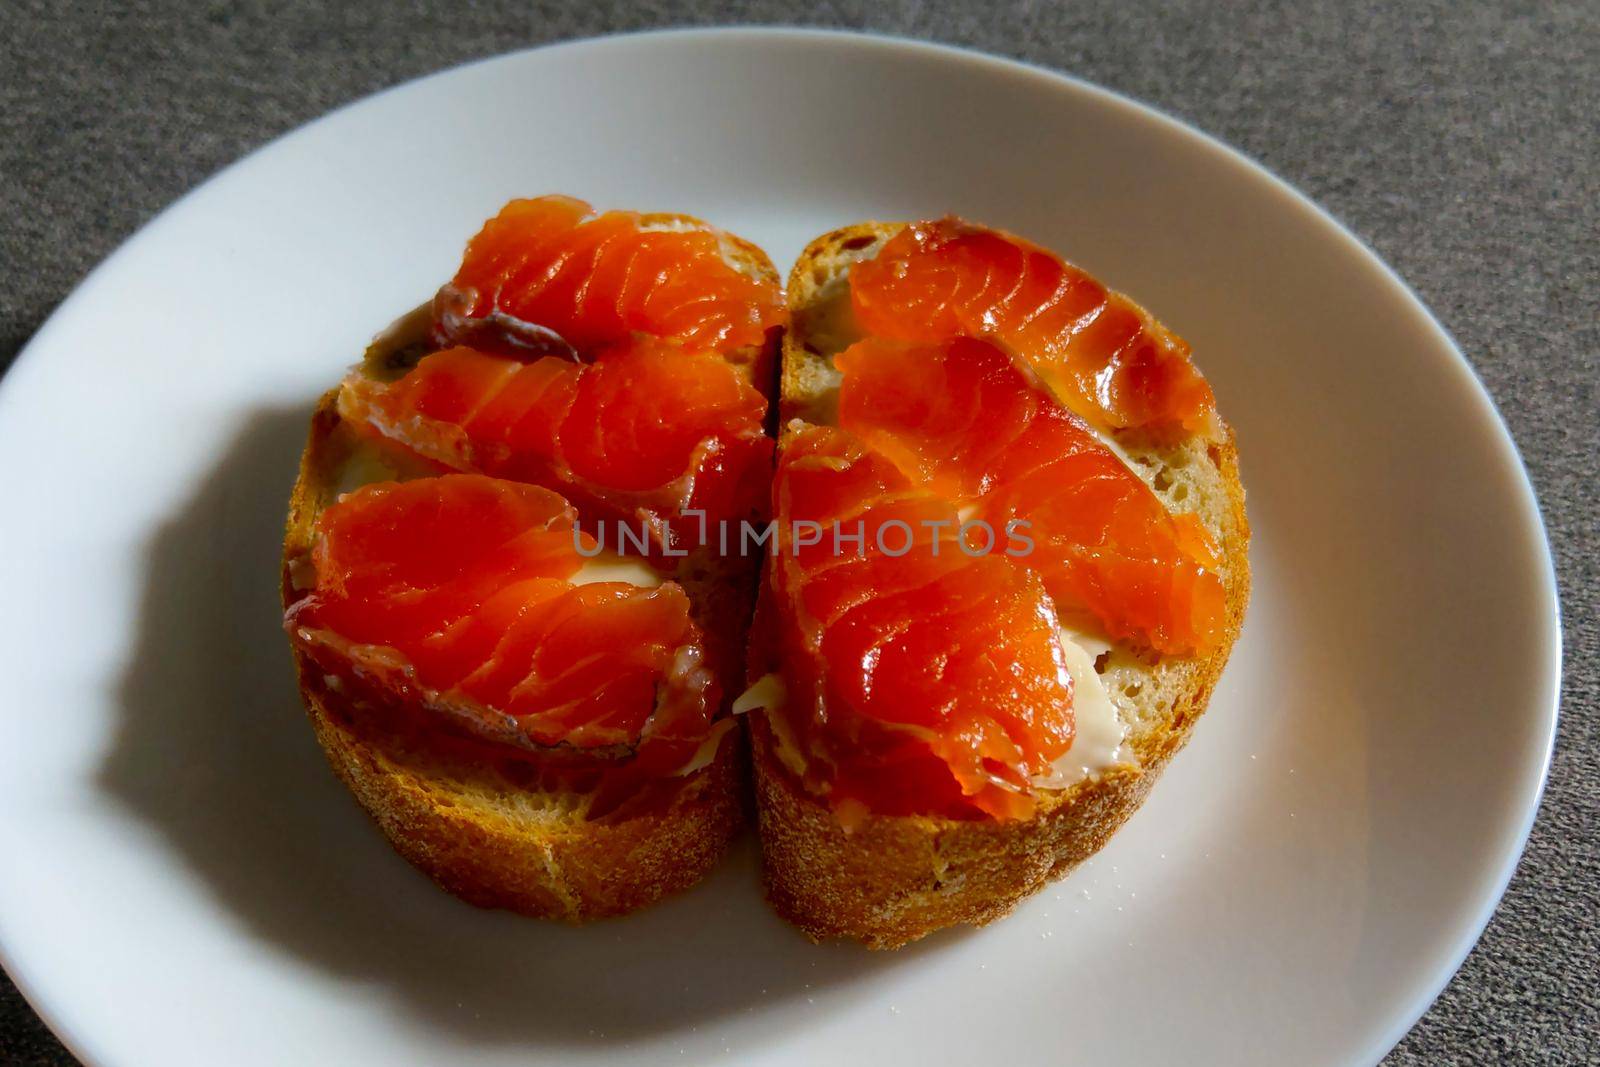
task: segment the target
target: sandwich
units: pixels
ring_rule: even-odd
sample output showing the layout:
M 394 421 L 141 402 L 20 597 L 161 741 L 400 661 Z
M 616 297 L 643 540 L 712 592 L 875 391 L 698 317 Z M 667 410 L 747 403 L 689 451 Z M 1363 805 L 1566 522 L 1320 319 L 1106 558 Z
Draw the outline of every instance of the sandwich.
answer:
M 779 277 L 764 252 L 691 216 L 595 211 L 581 200 L 554 196 L 512 201 L 469 242 L 458 273 L 432 299 L 380 334 L 361 361 L 318 405 L 290 502 L 281 573 L 285 622 L 310 723 L 334 770 L 400 855 L 446 890 L 474 904 L 575 922 L 628 912 L 695 883 L 715 864 L 746 821 L 746 747 L 728 706 L 743 683 L 744 642 L 761 562 L 696 536 L 704 526 L 763 519 L 773 450 L 768 428 L 777 340 L 787 319 Z
M 748 726 L 766 895 L 776 910 L 813 939 L 843 938 L 891 949 L 957 923 L 986 924 L 1096 852 L 1140 805 L 1201 715 L 1241 626 L 1249 588 L 1248 533 L 1235 439 L 1184 342 L 1136 304 L 1044 248 L 1002 232 L 949 218 L 908 224 L 861 223 L 820 236 L 803 251 L 787 282 L 790 325 L 782 344 L 778 456 L 771 495 L 777 543 L 765 566 L 749 659 L 748 688 L 736 704 Z

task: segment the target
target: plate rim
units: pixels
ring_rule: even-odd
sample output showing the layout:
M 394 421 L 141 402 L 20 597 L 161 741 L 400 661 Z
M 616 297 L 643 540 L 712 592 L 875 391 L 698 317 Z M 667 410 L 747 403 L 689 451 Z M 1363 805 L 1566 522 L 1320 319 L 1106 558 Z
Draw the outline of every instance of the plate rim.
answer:
M 1464 376 L 1480 418 L 1487 415 L 1495 452 L 1515 470 L 1521 534 L 1537 555 L 1546 654 L 1537 679 L 1546 689 L 1539 726 L 1536 781 L 1517 798 L 1521 808 L 1495 867 L 1487 867 L 1477 883 L 1471 920 L 1459 924 L 1449 950 L 1441 955 L 1409 1001 L 1390 1015 L 1390 1023 L 1361 1049 L 1357 1062 L 1376 1063 L 1399 1043 L 1436 1001 L 1483 935 L 1516 872 L 1542 806 L 1559 725 L 1563 656 L 1563 633 L 1559 589 L 1549 534 L 1536 490 L 1516 440 L 1481 376 L 1450 332 L 1406 280 L 1341 219 L 1259 161 L 1166 109 L 1059 69 L 977 49 L 900 34 L 779 24 L 653 28 L 558 40 L 457 63 L 368 93 L 270 138 L 205 177 L 140 225 L 83 276 L 19 350 L 0 378 L 0 415 L 13 401 L 18 368 L 38 361 L 35 350 L 47 344 L 55 329 L 93 297 L 112 266 L 145 241 L 158 238 L 173 214 L 263 153 L 273 150 L 350 111 L 480 66 L 526 62 L 544 53 L 611 48 L 656 43 L 805 41 L 818 46 L 921 54 L 947 62 L 1028 77 L 1045 89 L 1086 94 L 1130 120 L 1154 124 L 1237 167 L 1268 191 L 1285 198 L 1400 293 L 1452 359 L 1435 361 L 1439 371 Z M 90 1042 L 73 1031 L 20 969 L 0 935 L 0 966 L 30 1007 L 68 1051 L 84 1063 L 96 1063 L 86 1052 Z

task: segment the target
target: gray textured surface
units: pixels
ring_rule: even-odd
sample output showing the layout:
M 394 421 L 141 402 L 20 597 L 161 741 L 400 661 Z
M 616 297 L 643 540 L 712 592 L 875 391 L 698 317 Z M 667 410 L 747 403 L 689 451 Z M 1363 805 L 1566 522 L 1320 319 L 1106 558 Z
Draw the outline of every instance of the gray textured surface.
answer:
M 456 13 L 444 2 L 261 5 L 79 6 L 7 0 L 0 16 L 0 368 L 90 268 L 166 203 L 249 149 L 335 106 L 402 80 L 465 60 L 556 39 L 651 26 L 717 22 L 794 22 L 882 30 L 964 44 L 1060 68 L 1166 108 L 1253 155 L 1340 216 L 1405 276 L 1457 337 L 1495 398 L 1525 455 L 1551 530 L 1562 590 L 1566 651 L 1562 725 L 1546 799 L 1522 864 L 1487 934 L 1443 995 L 1387 1062 L 1600 1063 L 1600 768 L 1600 562 L 1600 522 L 1594 482 L 1600 457 L 1600 236 L 1600 7 L 1591 0 L 1477 7 L 1444 0 L 1345 13 L 1340 6 L 1118 2 L 966 6 L 953 3 L 605 3 L 577 4 L 481 3 Z M 0 978 L 0 1063 L 72 1062 L 9 984 Z

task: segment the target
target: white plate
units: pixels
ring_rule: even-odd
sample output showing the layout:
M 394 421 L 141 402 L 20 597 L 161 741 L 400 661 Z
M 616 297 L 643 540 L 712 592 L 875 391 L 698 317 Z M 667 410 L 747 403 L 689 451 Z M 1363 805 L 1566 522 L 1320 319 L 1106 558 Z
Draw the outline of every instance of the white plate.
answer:
M 0 649 L 9 713 L 0 752 L 0 932 L 9 971 L 69 1046 L 96 1064 L 353 1063 L 906 1062 L 1352 1063 L 1377 1059 L 1421 1013 L 1479 933 L 1511 870 L 1533 815 L 1553 734 L 1559 656 L 1552 572 L 1531 491 L 1504 428 L 1453 343 L 1401 282 L 1333 220 L 1253 164 L 1179 123 L 1093 87 L 1009 62 L 907 42 L 802 32 L 728 31 L 623 37 L 547 48 L 473 65 L 378 95 L 268 146 L 184 198 L 103 265 L 46 325 L 0 387 L 5 611 Z M 1190 340 L 1240 438 L 1254 534 L 1255 592 L 1245 632 L 1206 719 L 1140 815 L 1087 867 L 988 930 L 941 935 L 897 955 L 805 943 L 761 904 L 749 846 L 701 888 L 633 918 L 577 931 L 474 910 L 439 893 L 394 856 L 331 777 L 299 713 L 275 600 L 281 514 L 311 403 L 388 318 L 432 293 L 481 219 L 512 195 L 565 190 L 603 205 L 693 211 L 757 240 L 786 264 L 808 237 L 848 221 L 955 211 L 1047 242 L 1139 299 Z

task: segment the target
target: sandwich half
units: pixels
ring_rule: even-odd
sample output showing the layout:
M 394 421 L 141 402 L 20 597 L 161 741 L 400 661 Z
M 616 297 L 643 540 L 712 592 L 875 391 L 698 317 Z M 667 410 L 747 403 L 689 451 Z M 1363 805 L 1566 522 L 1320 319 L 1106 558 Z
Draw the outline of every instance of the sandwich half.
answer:
M 987 924 L 1095 852 L 1138 807 L 1202 714 L 1242 623 L 1249 587 L 1248 530 L 1234 438 L 1183 343 L 1139 307 L 1048 251 L 1001 232 L 947 219 L 908 224 L 863 223 L 820 236 L 804 250 L 787 283 L 791 322 L 782 347 L 779 450 L 773 493 L 778 546 L 766 565 L 742 711 L 748 712 L 766 894 L 777 911 L 814 939 L 842 938 L 893 948 L 953 924 Z
M 473 904 L 575 922 L 629 912 L 700 880 L 744 825 L 747 784 L 744 745 L 727 709 L 742 680 L 745 635 L 756 589 L 756 563 L 694 536 L 701 523 L 761 519 L 773 448 L 767 432 L 778 336 L 785 320 L 780 278 L 757 247 L 690 216 L 603 212 L 563 196 L 511 202 L 470 242 L 460 270 L 435 299 L 392 325 L 316 411 L 289 510 L 281 578 L 286 625 L 312 727 L 334 770 L 401 856 L 449 892 Z

